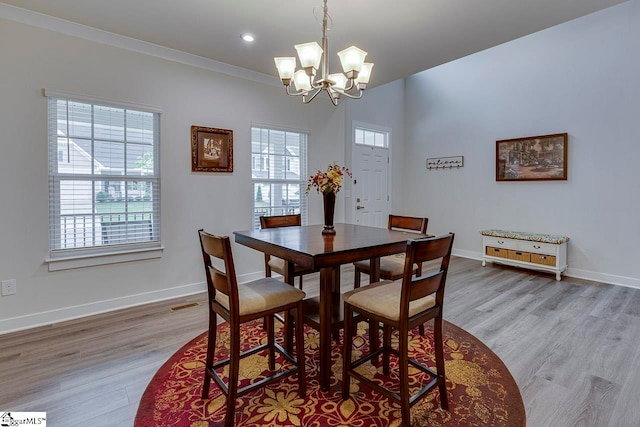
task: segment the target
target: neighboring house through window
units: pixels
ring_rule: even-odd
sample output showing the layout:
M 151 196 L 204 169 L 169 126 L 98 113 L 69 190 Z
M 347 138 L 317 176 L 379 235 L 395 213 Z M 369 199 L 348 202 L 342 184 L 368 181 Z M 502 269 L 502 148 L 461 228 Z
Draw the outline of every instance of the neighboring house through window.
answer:
M 91 101 L 72 99 L 63 94 L 47 91 L 49 107 L 49 177 L 50 261 L 58 259 L 156 249 L 160 247 L 159 112 Z
M 259 228 L 259 217 L 301 213 L 303 223 L 307 222 L 307 201 L 304 195 L 307 176 L 307 145 L 308 135 L 303 132 L 273 129 L 253 126 L 251 130 L 252 180 L 252 196 L 253 228 Z

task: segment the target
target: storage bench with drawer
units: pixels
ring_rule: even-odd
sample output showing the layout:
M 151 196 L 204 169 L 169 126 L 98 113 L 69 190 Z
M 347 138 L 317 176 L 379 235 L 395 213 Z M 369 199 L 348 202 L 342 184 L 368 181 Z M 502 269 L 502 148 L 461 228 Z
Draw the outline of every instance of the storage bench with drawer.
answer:
M 561 273 L 567 270 L 567 243 L 569 238 L 565 236 L 500 230 L 483 230 L 483 261 L 481 265 L 485 266 L 487 261 L 556 273 L 556 280 L 561 280 Z

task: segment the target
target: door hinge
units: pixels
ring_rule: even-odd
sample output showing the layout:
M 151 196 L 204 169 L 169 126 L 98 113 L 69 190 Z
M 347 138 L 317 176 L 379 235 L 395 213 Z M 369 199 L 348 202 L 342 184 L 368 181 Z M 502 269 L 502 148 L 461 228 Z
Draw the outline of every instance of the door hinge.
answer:
M 389 202 L 389 195 L 387 195 L 387 202 Z

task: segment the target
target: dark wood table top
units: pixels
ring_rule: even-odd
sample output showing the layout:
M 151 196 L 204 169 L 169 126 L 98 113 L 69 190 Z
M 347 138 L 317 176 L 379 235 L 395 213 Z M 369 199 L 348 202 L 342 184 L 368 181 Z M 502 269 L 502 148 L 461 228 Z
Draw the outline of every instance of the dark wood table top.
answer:
M 236 242 L 252 248 L 278 257 L 302 266 L 316 270 L 325 267 L 349 263 L 360 260 L 395 254 L 405 251 L 407 240 L 425 236 L 411 232 L 395 231 L 380 228 L 349 224 L 335 224 L 336 235 L 322 235 L 323 225 L 316 225 L 296 227 L 286 227 L 256 230 L 238 231 L 234 232 Z

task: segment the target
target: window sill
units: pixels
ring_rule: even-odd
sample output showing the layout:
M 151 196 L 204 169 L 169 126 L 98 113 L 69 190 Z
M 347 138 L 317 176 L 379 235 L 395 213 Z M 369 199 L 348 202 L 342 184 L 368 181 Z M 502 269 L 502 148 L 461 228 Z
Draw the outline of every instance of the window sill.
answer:
M 49 264 L 49 271 L 55 271 L 118 263 L 150 259 L 161 258 L 164 246 L 155 246 L 150 248 L 126 249 L 116 252 L 86 255 L 78 255 L 55 258 L 49 258 L 44 261 Z

